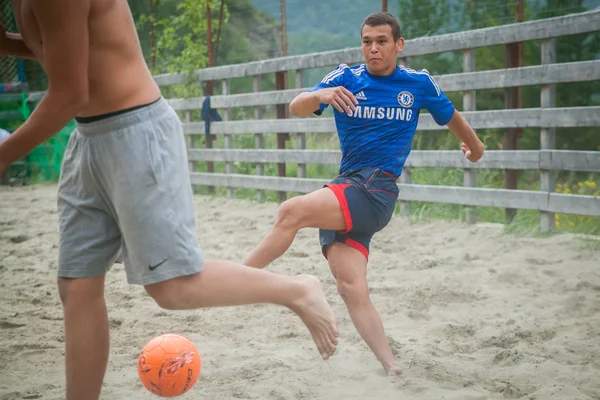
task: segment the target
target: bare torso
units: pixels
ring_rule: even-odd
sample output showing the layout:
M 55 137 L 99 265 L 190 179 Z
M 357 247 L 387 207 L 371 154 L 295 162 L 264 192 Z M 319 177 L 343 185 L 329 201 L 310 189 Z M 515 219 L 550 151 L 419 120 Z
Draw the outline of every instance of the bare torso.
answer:
M 160 89 L 156 84 L 144 60 L 134 23 L 127 0 L 92 0 L 89 22 L 89 101 L 77 116 L 84 117 L 98 115 L 152 102 L 160 97 Z M 15 16 L 24 41 L 33 52 L 43 68 L 44 60 L 41 36 L 38 24 L 31 10 L 31 3 L 38 0 L 13 0 Z

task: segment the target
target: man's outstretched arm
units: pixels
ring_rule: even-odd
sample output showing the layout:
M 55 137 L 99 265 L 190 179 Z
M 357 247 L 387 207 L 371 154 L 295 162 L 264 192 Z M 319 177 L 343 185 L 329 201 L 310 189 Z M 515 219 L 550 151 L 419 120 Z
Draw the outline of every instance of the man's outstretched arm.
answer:
M 478 161 L 483 155 L 484 151 L 484 145 L 478 137 L 470 125 L 461 114 L 459 111 L 455 110 L 453 115 L 447 126 L 452 133 L 459 139 L 462 141 L 462 150 L 468 160 L 474 162 Z
M 31 2 L 34 15 L 38 23 L 42 36 L 44 57 L 43 64 L 48 77 L 49 85 L 45 96 L 25 123 L 7 139 L 0 144 L 0 174 L 13 163 L 26 155 L 37 146 L 53 136 L 78 114 L 79 110 L 87 104 L 89 95 L 88 90 L 89 41 L 88 26 L 88 18 L 90 10 L 90 0 L 54 0 Z

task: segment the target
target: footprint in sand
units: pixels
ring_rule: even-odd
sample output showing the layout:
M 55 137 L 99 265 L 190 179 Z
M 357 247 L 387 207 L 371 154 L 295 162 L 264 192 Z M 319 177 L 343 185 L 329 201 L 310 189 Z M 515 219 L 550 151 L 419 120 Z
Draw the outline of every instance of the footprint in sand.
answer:
M 310 257 L 309 256 L 309 254 L 303 252 L 295 251 L 289 251 L 287 255 L 291 257 L 304 258 Z
M 13 323 L 6 321 L 0 321 L 0 329 L 11 329 L 18 328 L 26 326 L 26 324 L 21 324 Z
M 120 327 L 122 325 L 123 321 L 119 319 L 111 319 L 110 322 L 110 328 L 112 329 L 116 329 Z
M 17 244 L 25 242 L 29 240 L 31 238 L 26 235 L 19 235 L 15 236 L 9 238 L 10 242 Z

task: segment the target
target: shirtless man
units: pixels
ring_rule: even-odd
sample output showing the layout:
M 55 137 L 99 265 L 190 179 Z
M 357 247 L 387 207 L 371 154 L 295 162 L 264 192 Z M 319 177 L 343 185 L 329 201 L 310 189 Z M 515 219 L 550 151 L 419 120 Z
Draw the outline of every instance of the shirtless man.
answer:
M 58 191 L 60 237 L 58 277 L 58 289 L 64 313 L 67 400 L 98 399 L 108 360 L 109 348 L 108 316 L 104 295 L 104 276 L 119 254 L 123 256 L 128 283 L 142 285 L 159 306 L 172 310 L 265 303 L 285 306 L 297 314 L 307 326 L 324 360 L 335 352 L 337 340 L 336 321 L 317 278 L 310 276 L 283 276 L 225 261 L 204 259 L 198 246 L 185 143 L 180 120 L 162 96 L 144 61 L 127 0 L 13 0 L 14 10 L 21 35 L 8 33 L 0 26 L 0 54 L 34 59 L 41 63 L 49 78 L 48 92 L 27 121 L 9 138 L 0 144 L 0 174 L 11 164 L 51 137 L 76 116 L 77 125 L 66 150 Z

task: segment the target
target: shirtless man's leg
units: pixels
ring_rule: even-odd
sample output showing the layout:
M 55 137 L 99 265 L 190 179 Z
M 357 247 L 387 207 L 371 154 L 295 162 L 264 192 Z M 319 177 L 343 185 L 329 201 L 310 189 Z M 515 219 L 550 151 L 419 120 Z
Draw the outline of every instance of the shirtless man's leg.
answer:
M 17 22 L 22 36 L 7 33 L 0 26 L 0 54 L 35 59 L 41 63 L 49 78 L 48 91 L 25 124 L 0 144 L 0 174 L 10 165 L 56 133 L 76 116 L 78 129 L 72 134 L 65 155 L 58 193 L 60 233 L 58 287 L 64 310 L 67 400 L 99 398 L 108 358 L 109 334 L 107 311 L 104 296 L 104 275 L 119 255 L 124 261 L 128 282 L 143 285 L 157 304 L 166 309 L 184 309 L 266 303 L 287 307 L 298 315 L 307 326 L 323 358 L 327 359 L 334 353 L 337 341 L 336 321 L 318 280 L 311 276 L 283 276 L 225 261 L 204 259 L 198 247 L 186 152 L 181 121 L 163 98 L 144 61 L 127 0 L 13 0 Z

